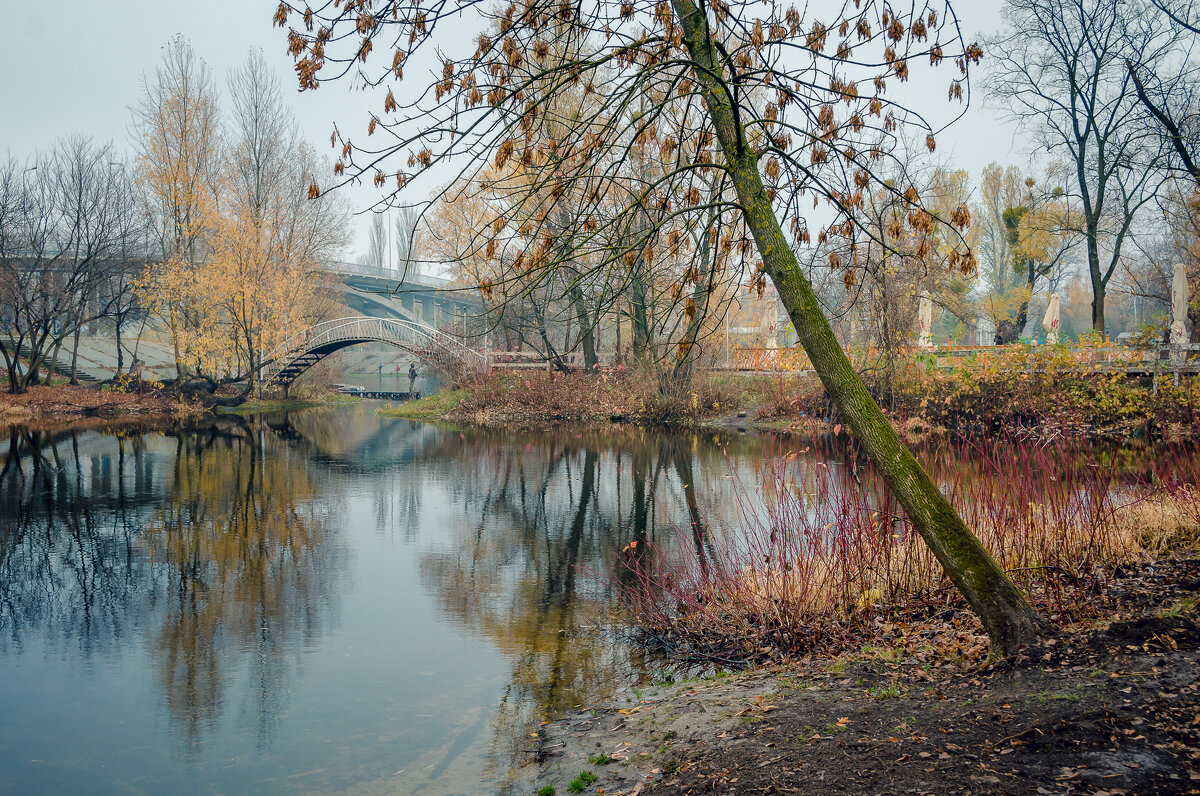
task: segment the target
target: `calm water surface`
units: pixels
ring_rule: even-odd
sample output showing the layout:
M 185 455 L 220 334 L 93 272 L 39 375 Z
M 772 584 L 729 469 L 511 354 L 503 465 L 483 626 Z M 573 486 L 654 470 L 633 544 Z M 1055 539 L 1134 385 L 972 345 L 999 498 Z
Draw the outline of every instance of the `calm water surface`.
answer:
M 696 545 L 702 554 L 711 528 L 737 525 L 736 483 L 752 477 L 763 443 L 735 435 L 665 435 L 647 431 L 506 433 L 448 431 L 424 424 L 379 418 L 370 404 L 313 409 L 172 432 L 11 432 L 0 455 L 0 793 L 529 793 L 533 773 L 522 765 L 538 722 L 604 698 L 656 666 L 605 628 L 618 590 L 620 550 L 633 540 Z

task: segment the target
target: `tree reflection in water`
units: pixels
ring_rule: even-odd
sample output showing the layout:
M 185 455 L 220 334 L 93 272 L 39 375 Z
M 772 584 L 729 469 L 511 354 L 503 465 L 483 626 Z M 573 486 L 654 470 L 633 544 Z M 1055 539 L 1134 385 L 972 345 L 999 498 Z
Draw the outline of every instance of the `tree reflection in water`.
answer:
M 328 788 L 363 781 L 387 790 L 395 785 L 391 772 L 406 768 L 405 786 L 472 791 L 484 759 L 492 765 L 483 778 L 514 789 L 522 776 L 509 766 L 522 760 L 541 721 L 610 697 L 631 675 L 657 666 L 610 628 L 619 595 L 639 585 L 623 565 L 629 557 L 686 554 L 715 569 L 713 536 L 740 526 L 739 488 L 757 489 L 763 440 L 722 434 L 670 434 L 642 429 L 560 430 L 522 433 L 451 430 L 379 417 L 371 405 L 361 405 L 225 421 L 199 430 L 108 434 L 12 432 L 0 449 L 0 654 L 19 653 L 34 635 L 83 652 L 61 657 L 80 669 L 103 650 L 145 650 L 147 677 L 187 756 L 220 788 L 229 781 L 268 783 L 319 747 L 328 751 Z M 331 632 L 350 550 L 378 557 L 356 567 L 355 622 L 346 624 L 357 658 L 330 648 L 347 640 Z M 448 654 L 479 654 L 479 661 L 452 661 L 458 680 L 429 671 L 435 692 L 420 691 L 403 672 L 433 648 Z M 311 648 L 313 669 L 367 676 L 362 682 L 300 685 L 299 668 Z M 270 755 L 238 757 L 232 769 L 207 765 L 231 745 L 268 746 Z M 404 745 L 433 703 L 441 712 L 428 728 L 438 736 Z M 126 759 L 136 766 L 159 748 L 142 734 Z M 286 713 L 318 718 L 323 731 L 277 724 Z M 390 579 L 415 567 L 418 588 L 394 588 Z M 176 776 L 169 762 L 156 775 Z
M 103 454 L 80 451 L 80 434 L 72 432 L 50 433 L 10 429 L 0 473 L 0 654 L 21 650 L 24 642 L 23 628 L 40 628 L 63 643 L 75 643 L 86 658 L 105 650 L 139 625 L 142 604 L 149 599 L 145 561 L 138 549 L 138 522 L 132 510 L 146 491 L 153 488 L 153 477 L 142 467 L 145 450 L 141 438 L 111 440 Z
M 422 585 L 437 597 L 439 607 L 458 622 L 490 638 L 511 660 L 511 678 L 492 720 L 494 776 L 504 778 L 504 768 L 521 759 L 541 721 L 612 696 L 632 675 L 653 665 L 611 629 L 611 613 L 620 589 L 635 587 L 622 563 L 624 555 L 644 556 L 685 543 L 705 562 L 711 557 L 710 523 L 728 527 L 738 516 L 725 445 L 744 446 L 737 438 L 690 434 L 666 434 L 632 430 L 594 432 L 555 431 L 527 435 L 481 432 L 446 439 L 448 448 L 436 460 L 451 469 L 460 486 L 465 515 L 479 520 L 450 530 L 454 539 L 421 559 Z
M 87 432 L 51 434 L 11 431 L 0 480 L 0 644 L 21 646 L 23 631 L 35 629 L 64 643 L 77 639 L 85 660 L 135 630 L 145 633 L 168 710 L 182 729 L 186 749 L 197 748 L 224 711 L 229 679 L 245 676 L 248 703 L 239 714 L 254 722 L 259 746 L 268 744 L 288 686 L 305 650 L 330 624 L 334 617 L 338 547 L 329 540 L 329 505 L 317 503 L 309 469 L 286 451 L 286 443 L 268 430 L 248 424 L 225 424 L 190 433 L 174 433 L 174 442 L 154 433 L 105 436 Z M 154 473 L 171 476 L 158 484 Z

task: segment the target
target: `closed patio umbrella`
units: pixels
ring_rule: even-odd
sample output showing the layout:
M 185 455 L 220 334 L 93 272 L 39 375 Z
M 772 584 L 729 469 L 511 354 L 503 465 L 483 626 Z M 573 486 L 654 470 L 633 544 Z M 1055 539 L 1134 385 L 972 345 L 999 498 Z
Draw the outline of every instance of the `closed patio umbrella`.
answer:
M 774 301 L 771 301 L 766 311 L 763 313 L 760 324 L 760 330 L 763 341 L 763 347 L 768 348 L 774 348 L 778 347 L 778 337 L 777 333 L 778 315 L 777 308 Z
M 920 298 L 918 317 L 918 328 L 919 334 L 918 345 L 922 348 L 932 348 L 932 336 L 931 332 L 933 316 L 933 308 L 932 301 L 929 296 L 923 294 Z
M 1052 294 L 1045 314 L 1042 321 L 1042 324 L 1046 331 L 1046 339 L 1047 343 L 1052 345 L 1058 343 L 1059 339 L 1059 332 L 1061 324 L 1061 319 L 1060 298 L 1058 294 Z
M 1189 299 L 1187 278 L 1184 264 L 1175 264 L 1171 290 L 1172 316 L 1172 323 L 1170 329 L 1170 340 L 1172 344 L 1181 344 L 1189 342 L 1186 326 L 1188 303 Z

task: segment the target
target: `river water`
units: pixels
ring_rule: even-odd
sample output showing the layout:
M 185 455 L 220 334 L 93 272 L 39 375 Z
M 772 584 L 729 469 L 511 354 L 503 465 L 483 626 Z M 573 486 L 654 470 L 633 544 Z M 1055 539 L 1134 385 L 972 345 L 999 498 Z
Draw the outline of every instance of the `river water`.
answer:
M 753 481 L 765 441 L 739 434 L 668 434 L 646 431 L 463 432 L 377 416 L 373 404 L 365 403 L 220 422 L 187 430 L 12 432 L 0 451 L 0 793 L 529 793 L 532 780 L 527 751 L 540 721 L 605 699 L 659 666 L 609 629 L 620 587 L 620 551 L 632 541 L 705 546 L 710 528 L 736 526 L 743 483 Z

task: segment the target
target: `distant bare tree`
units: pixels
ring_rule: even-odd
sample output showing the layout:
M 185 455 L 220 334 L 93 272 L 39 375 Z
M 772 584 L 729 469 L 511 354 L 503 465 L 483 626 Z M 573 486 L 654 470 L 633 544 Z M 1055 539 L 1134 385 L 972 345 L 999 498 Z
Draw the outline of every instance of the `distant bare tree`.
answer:
M 1093 295 L 1092 318 L 1093 330 L 1105 332 L 1105 295 L 1138 212 L 1153 199 L 1165 178 L 1169 149 L 1140 103 L 1125 61 L 1132 60 L 1154 70 L 1179 55 L 1180 33 L 1141 2 L 1120 4 L 1105 0 L 1007 0 L 1004 8 L 1009 29 L 991 42 L 990 51 L 997 62 L 989 85 L 992 95 L 1007 104 L 1012 116 L 1023 123 L 1048 152 L 1069 162 L 1074 179 L 1069 195 L 1078 198 L 1083 216 L 1087 261 Z
M 134 212 L 133 189 L 126 171 L 114 161 L 111 144 L 98 145 L 80 136 L 59 143 L 51 154 L 37 157 L 30 166 L 22 167 L 11 159 L 0 168 L 0 305 L 6 308 L 0 328 L 0 352 L 8 372 L 10 392 L 18 393 L 37 382 L 39 367 L 55 359 L 64 339 L 104 313 L 96 300 L 101 287 L 107 280 L 114 260 L 128 243 Z
M 1139 100 L 1161 126 L 1161 132 L 1173 149 L 1183 171 L 1200 184 L 1200 80 L 1194 67 L 1164 83 L 1153 64 L 1145 64 L 1135 57 L 1125 64 L 1134 83 Z M 1187 4 L 1180 8 L 1174 3 L 1152 0 L 1154 6 L 1166 16 L 1183 37 L 1191 37 L 1193 45 L 1200 34 L 1200 14 Z
M 407 272 L 411 267 L 416 273 L 422 270 L 415 264 L 416 248 L 416 241 L 421 213 L 420 208 L 409 205 L 398 208 L 397 215 L 392 223 L 394 239 L 393 249 L 395 253 L 397 266 Z
M 227 131 L 230 143 L 226 166 L 232 178 L 232 189 L 257 218 L 265 217 L 272 201 L 284 187 L 288 172 L 288 161 L 300 144 L 293 116 L 284 103 L 280 82 L 266 64 L 261 50 L 251 50 L 242 65 L 228 75 L 227 85 L 230 103 L 229 123 Z
M 387 230 L 384 218 L 380 213 L 372 216 L 368 236 L 368 251 L 365 264 L 375 269 L 383 269 L 386 265 L 388 247 L 387 242 Z
M 94 301 L 98 318 L 111 322 L 114 330 L 117 354 L 116 374 L 123 373 L 125 366 L 124 331 L 130 324 L 146 318 L 146 310 L 137 287 L 145 272 L 161 254 L 156 245 L 153 225 L 145 212 L 139 188 L 130 176 L 125 163 L 116 164 L 121 169 L 119 189 L 116 199 L 124 209 L 118 216 L 118 222 L 121 226 L 111 255 L 99 269 Z M 71 365 L 71 383 L 77 383 L 77 370 L 79 330 L 76 330 Z

